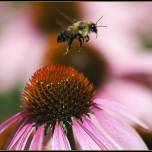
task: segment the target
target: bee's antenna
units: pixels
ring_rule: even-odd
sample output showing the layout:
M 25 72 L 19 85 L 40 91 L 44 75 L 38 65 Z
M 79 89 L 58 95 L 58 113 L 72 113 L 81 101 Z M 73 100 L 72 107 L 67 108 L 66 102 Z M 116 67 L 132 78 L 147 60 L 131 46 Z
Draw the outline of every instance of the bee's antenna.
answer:
M 98 27 L 109 27 L 107 26 L 95 26 Z
M 96 26 L 97 24 L 100 20 L 101 20 L 103 16 L 101 16 L 96 22 Z

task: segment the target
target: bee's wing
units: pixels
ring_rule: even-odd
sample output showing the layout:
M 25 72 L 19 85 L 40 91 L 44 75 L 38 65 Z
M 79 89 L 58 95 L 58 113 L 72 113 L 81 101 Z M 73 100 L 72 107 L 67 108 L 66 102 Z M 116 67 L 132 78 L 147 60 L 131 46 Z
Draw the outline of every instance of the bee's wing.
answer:
M 57 18 L 56 17 L 56 22 L 57 26 L 59 26 L 62 30 L 67 28 L 67 23 L 64 22 Z
M 60 10 L 58 9 L 56 9 L 59 14 L 65 19 L 70 23 L 68 24 L 71 24 L 76 21 L 78 20 L 71 18 Z

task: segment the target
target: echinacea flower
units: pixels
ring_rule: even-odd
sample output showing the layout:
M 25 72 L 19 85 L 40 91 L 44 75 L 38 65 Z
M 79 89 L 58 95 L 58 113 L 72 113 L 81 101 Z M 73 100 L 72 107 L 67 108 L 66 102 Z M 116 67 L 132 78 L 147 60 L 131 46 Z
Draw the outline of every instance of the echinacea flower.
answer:
M 2 124 L 0 126 L 0 136 L 12 125 L 16 124 L 16 127 L 12 131 L 3 149 L 12 150 L 23 150 L 27 149 L 32 150 L 40 150 L 44 149 L 51 150 L 68 150 L 72 149 L 81 150 L 90 150 L 125 149 L 147 149 L 147 147 L 136 132 L 128 123 L 121 119 L 116 117 L 115 113 L 118 113 L 140 124 L 141 126 L 146 127 L 143 123 L 128 113 L 124 107 L 116 102 L 100 99 L 94 99 L 94 91 L 93 86 L 84 75 L 76 71 L 74 68 L 61 65 L 48 65 L 38 70 L 32 77 L 29 83 L 27 84 L 23 93 L 22 106 L 21 104 L 22 111 L 13 116 Z

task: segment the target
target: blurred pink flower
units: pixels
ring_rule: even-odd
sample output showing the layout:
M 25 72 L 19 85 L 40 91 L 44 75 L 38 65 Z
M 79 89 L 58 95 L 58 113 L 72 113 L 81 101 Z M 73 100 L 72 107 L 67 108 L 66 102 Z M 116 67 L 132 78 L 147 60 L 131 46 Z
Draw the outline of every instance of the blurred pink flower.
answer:
M 120 104 L 113 101 L 96 98 L 97 99 L 92 99 L 92 93 L 93 89 L 92 86 L 84 76 L 72 68 L 59 65 L 51 65 L 39 69 L 33 76 L 29 84 L 25 88 L 24 95 L 23 110 L 12 117 L 0 125 L 0 135 L 11 125 L 18 122 L 18 125 L 11 135 L 5 148 L 8 150 L 23 150 L 27 149 L 32 150 L 68 150 L 72 149 L 83 150 L 110 150 L 123 149 L 127 150 L 134 149 L 148 149 L 140 137 L 132 127 L 122 119 L 118 119 L 115 114 L 118 113 L 124 117 L 126 117 L 146 128 L 148 127 L 130 113 Z M 71 139 L 68 135 L 69 129 L 69 125 L 73 134 L 73 139 L 75 143 L 75 148 L 71 146 Z
M 28 15 L 28 11 L 24 9 L 19 7 L 15 8 L 15 4 L 3 3 L 5 4 L 0 4 L 0 7 L 2 7 L 1 13 L 2 17 L 0 19 L 1 28 L 0 33 L 0 70 L 1 68 L 0 77 L 0 89 L 7 89 L 13 87 L 18 83 L 25 83 L 28 77 L 40 66 L 40 62 L 44 47 L 45 47 L 45 40 L 46 40 L 45 36 L 40 33 L 33 27 Z
M 152 74 L 152 53 L 145 53 L 144 48 L 141 47 L 140 34 L 152 32 L 151 29 L 152 22 L 150 19 L 152 12 L 152 4 L 149 2 L 144 2 L 124 3 L 120 2 L 116 3 L 110 2 L 98 2 L 94 3 L 90 2 L 81 3 L 85 11 L 85 18 L 94 22 L 98 20 L 102 16 L 104 17 L 98 25 L 107 25 L 107 28 L 100 28 L 98 32 L 98 39 L 92 39 L 92 44 L 96 44 L 97 47 L 102 48 L 104 55 L 111 61 L 114 73 L 119 75 L 128 74 L 128 72 L 133 73 L 139 73 L 144 72 L 148 74 Z
M 98 38 L 96 39 L 92 38 L 91 43 L 101 50 L 107 59 L 110 65 L 111 71 L 110 77 L 106 83 L 99 88 L 97 97 L 105 98 L 113 100 L 120 102 L 124 104 L 137 116 L 145 122 L 152 128 L 152 123 L 151 119 L 152 115 L 152 94 L 150 89 L 148 89 L 146 85 L 152 84 L 152 53 L 144 50 L 146 49 L 141 46 L 141 41 L 140 34 L 149 34 L 152 32 L 151 29 L 152 21 L 150 20 L 152 12 L 152 3 L 148 2 L 121 3 L 121 2 L 116 3 L 110 2 L 98 2 L 94 3 L 90 2 L 81 3 L 85 11 L 85 18 L 94 22 L 98 20 L 103 15 L 102 21 L 98 25 L 107 25 L 107 28 L 100 28 L 98 32 Z M 136 80 L 143 80 L 142 85 Z M 126 79 L 129 75 L 132 79 Z

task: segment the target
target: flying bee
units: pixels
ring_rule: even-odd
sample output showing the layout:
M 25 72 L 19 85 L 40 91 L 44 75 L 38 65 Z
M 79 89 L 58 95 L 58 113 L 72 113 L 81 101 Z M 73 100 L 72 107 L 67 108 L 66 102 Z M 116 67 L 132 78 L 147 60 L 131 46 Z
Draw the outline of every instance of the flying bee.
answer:
M 59 43 L 66 42 L 67 40 L 68 45 L 67 52 L 66 50 L 65 54 L 68 54 L 70 51 L 73 40 L 75 39 L 79 41 L 80 47 L 81 48 L 85 42 L 88 42 L 90 38 L 89 39 L 89 34 L 92 32 L 96 33 L 96 37 L 97 37 L 98 27 L 107 27 L 105 26 L 98 26 L 97 24 L 101 19 L 104 16 L 100 17 L 96 23 L 90 22 L 92 21 L 84 20 L 75 22 L 71 25 L 69 26 L 64 30 L 58 34 L 57 41 Z

